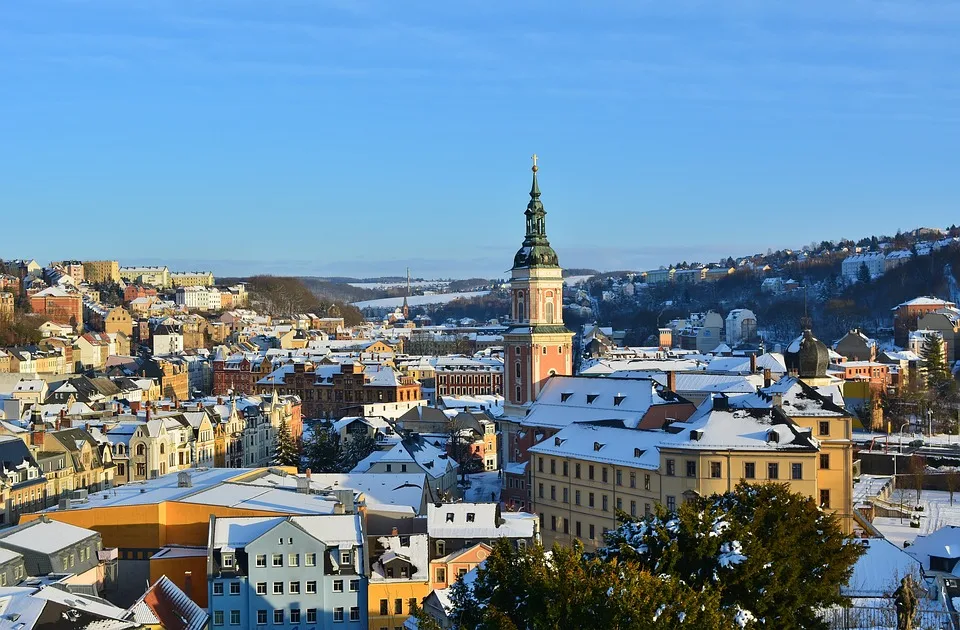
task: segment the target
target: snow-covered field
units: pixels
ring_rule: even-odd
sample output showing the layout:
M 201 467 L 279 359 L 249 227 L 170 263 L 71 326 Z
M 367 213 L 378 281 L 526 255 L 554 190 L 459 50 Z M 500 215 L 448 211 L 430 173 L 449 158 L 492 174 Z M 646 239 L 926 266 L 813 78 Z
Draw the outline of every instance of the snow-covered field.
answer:
M 580 276 L 570 276 L 566 277 L 563 281 L 566 286 L 575 286 L 584 283 L 594 276 L 592 275 L 582 275 Z
M 351 286 L 359 288 L 379 290 L 394 288 L 401 288 L 406 286 L 406 280 L 377 283 L 347 283 Z M 410 286 L 413 288 L 422 288 L 431 287 L 441 289 L 445 288 L 449 285 L 449 281 L 428 281 L 411 281 Z
M 461 298 L 465 299 L 487 295 L 490 291 L 475 291 L 471 292 L 447 293 L 428 295 L 418 295 L 409 297 L 408 302 L 409 306 L 420 306 L 441 304 L 445 304 L 454 300 Z M 352 304 L 359 308 L 394 308 L 402 306 L 403 301 L 403 297 L 393 297 L 357 302 Z
M 917 535 L 927 535 L 946 525 L 960 525 L 960 491 L 954 493 L 954 501 L 951 507 L 949 492 L 924 490 L 921 494 L 920 503 L 925 506 L 920 519 L 920 528 L 911 528 L 909 524 L 910 518 L 906 516 L 901 524 L 901 518 L 891 517 L 879 517 L 875 519 L 873 524 L 892 542 L 902 547 L 904 541 L 913 542 Z M 908 509 L 914 506 L 916 502 L 916 495 L 914 490 L 906 489 L 902 497 L 904 506 Z M 901 489 L 895 490 L 888 501 L 893 505 L 899 505 L 901 500 Z

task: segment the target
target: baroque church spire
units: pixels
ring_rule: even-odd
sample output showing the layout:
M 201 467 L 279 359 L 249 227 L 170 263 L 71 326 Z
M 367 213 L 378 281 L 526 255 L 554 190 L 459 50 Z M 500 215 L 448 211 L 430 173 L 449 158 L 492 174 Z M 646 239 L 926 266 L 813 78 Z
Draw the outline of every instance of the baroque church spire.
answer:
M 526 229 L 523 245 L 516 255 L 513 268 L 538 267 L 558 267 L 557 255 L 550 245 L 546 235 L 545 220 L 546 212 L 540 199 L 541 194 L 538 182 L 538 157 L 535 153 L 531 159 L 533 160 L 532 173 L 533 173 L 530 194 L 530 200 L 525 211 Z

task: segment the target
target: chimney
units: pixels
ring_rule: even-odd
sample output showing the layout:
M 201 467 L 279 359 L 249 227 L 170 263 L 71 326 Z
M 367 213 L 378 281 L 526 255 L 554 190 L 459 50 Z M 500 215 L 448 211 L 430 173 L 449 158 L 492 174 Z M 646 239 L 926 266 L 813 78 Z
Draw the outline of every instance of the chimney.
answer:
M 88 434 L 90 430 L 90 424 L 91 423 L 88 422 L 84 423 L 84 429 Z
M 755 353 L 750 353 L 750 373 L 752 374 L 756 373 L 757 369 L 757 358 Z
M 658 332 L 659 334 L 659 345 L 661 350 L 667 350 L 672 347 L 672 330 L 669 328 L 659 328 Z
M 39 429 L 35 428 L 31 433 L 31 445 L 36 447 L 41 450 L 44 444 L 45 432 L 42 428 Z
M 667 379 L 666 384 L 666 388 L 669 392 L 676 393 L 677 389 L 676 378 L 676 372 L 671 370 L 666 373 Z
M 135 415 L 139 412 L 140 408 L 140 401 L 134 401 L 130 402 L 130 407 L 131 413 Z
M 57 417 L 55 425 L 55 428 L 58 432 L 61 428 L 61 425 L 64 421 L 66 413 L 66 409 L 62 408 L 59 413 Z
M 772 383 L 772 371 L 768 368 L 763 369 L 763 388 L 769 388 Z

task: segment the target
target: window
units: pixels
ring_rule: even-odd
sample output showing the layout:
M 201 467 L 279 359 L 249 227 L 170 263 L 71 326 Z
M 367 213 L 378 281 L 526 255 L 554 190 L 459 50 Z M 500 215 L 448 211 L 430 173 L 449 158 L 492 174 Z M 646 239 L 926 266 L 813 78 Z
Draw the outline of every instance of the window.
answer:
M 349 582 L 349 591 L 352 592 L 358 592 L 359 590 L 360 580 L 358 579 L 351 579 Z
M 299 567 L 299 554 L 292 553 L 288 555 L 288 567 Z
M 232 554 L 224 554 L 222 557 L 222 566 L 225 568 L 233 568 L 234 564 L 234 558 Z
M 555 485 L 551 485 L 550 495 L 551 499 L 551 501 L 556 501 L 556 487 Z
M 350 621 L 359 621 L 360 617 L 359 607 L 350 607 Z
M 342 593 L 344 590 L 344 580 L 333 580 L 333 592 L 338 593 Z
M 575 534 L 578 538 L 582 536 L 582 531 L 581 522 L 576 520 L 575 525 Z
M 563 518 L 563 533 L 565 534 L 569 534 L 569 522 L 567 518 Z
M 821 507 L 826 508 L 830 507 L 830 489 L 820 489 L 820 503 Z
M 674 511 L 676 508 L 676 500 L 675 496 L 667 496 L 666 498 L 667 502 L 667 506 L 668 510 Z
M 230 625 L 240 625 L 240 610 L 230 610 Z
M 671 459 L 666 459 L 666 476 L 675 476 L 676 473 L 675 468 L 675 460 Z
M 289 594 L 300 594 L 300 581 L 291 581 L 289 584 Z
M 344 622 L 344 611 L 343 607 L 335 607 L 333 613 L 333 622 Z
M 819 457 L 819 469 L 829 469 L 830 465 L 830 458 L 829 454 L 821 454 Z
M 543 497 L 544 499 L 544 487 L 543 483 L 539 483 L 538 486 L 538 497 L 542 499 Z
M 630 488 L 636 488 L 636 473 L 631 471 L 630 476 Z
M 631 516 L 636 517 L 637 515 L 637 505 L 636 501 L 632 500 L 631 499 L 630 506 L 630 512 Z
M 257 610 L 257 624 L 262 625 L 267 624 L 267 610 Z
M 349 565 L 352 561 L 352 551 L 341 551 L 340 556 L 340 565 Z
M 267 584 L 264 582 L 257 582 L 256 585 L 256 595 L 267 595 Z
M 588 506 L 590 507 L 594 507 L 595 505 L 594 493 L 590 492 L 588 495 Z
M 756 479 L 756 474 L 755 463 L 751 462 L 746 462 L 744 465 L 744 478 L 749 479 Z
M 275 609 L 273 615 L 273 624 L 284 624 L 284 610 L 280 609 Z
M 551 531 L 556 531 L 557 527 L 556 529 L 557 518 L 555 515 L 551 515 Z
M 412 598 L 408 599 L 408 612 L 412 613 L 416 607 L 417 605 L 417 599 L 415 598 Z
M 562 475 L 566 477 L 569 473 L 569 465 L 567 461 L 563 461 L 562 464 Z
M 696 461 L 691 461 L 687 460 L 686 463 L 686 476 L 692 478 L 696 477 L 697 473 L 697 466 Z
M 589 524 L 589 539 L 592 539 L 591 540 L 595 538 L 595 525 L 593 524 Z
M 565 503 L 569 503 L 569 492 L 568 488 L 564 487 L 562 490 L 562 502 Z
M 544 471 L 544 458 L 539 456 L 538 461 L 538 472 L 543 473 Z
M 552 475 L 556 475 L 556 460 L 552 458 L 551 457 L 550 464 L 550 474 Z
M 284 583 L 282 582 L 274 582 L 273 585 L 273 594 L 283 594 L 284 592 Z
M 300 609 L 291 609 L 290 614 L 290 622 L 295 624 L 300 622 L 301 614 Z
M 283 554 L 272 554 L 272 567 L 283 567 Z
M 710 477 L 715 479 L 722 478 L 722 467 L 721 462 L 710 462 Z
M 649 517 L 650 516 L 652 511 L 650 503 L 644 503 L 644 513 L 645 517 Z
M 594 466 L 589 464 L 588 469 L 588 479 L 590 480 L 594 480 Z
M 266 554 L 257 554 L 255 564 L 259 568 L 263 568 L 267 566 L 266 559 Z
M 616 485 L 618 486 L 622 486 L 622 471 L 618 469 L 617 471 L 616 469 Z
M 437 568 L 436 573 L 436 581 L 440 583 L 446 583 L 446 577 L 445 568 Z M 383 600 L 384 602 L 387 600 Z
M 645 474 L 644 477 L 644 489 L 646 490 L 650 490 L 651 488 L 651 478 L 650 474 Z
M 608 497 L 605 493 L 602 496 L 602 511 L 606 512 L 607 510 L 608 512 Z
M 575 478 L 580 479 L 581 477 L 581 465 L 582 464 L 576 463 L 574 468 L 575 474 L 574 473 Z
M 608 472 L 607 470 L 604 466 L 601 470 L 601 475 L 603 484 L 608 482 Z
M 224 591 L 224 584 L 216 581 L 213 585 L 213 595 L 223 595 Z
M 394 614 L 398 615 L 402 614 L 402 606 L 403 600 L 399 598 L 398 598 L 394 600 Z
M 214 620 L 213 622 L 215 626 L 222 626 L 224 623 L 224 611 L 220 610 L 215 610 L 213 616 Z
M 240 582 L 231 582 L 230 585 L 230 595 L 239 595 L 240 593 Z
M 802 480 L 802 463 L 791 463 L 791 479 L 796 480 Z
M 576 505 L 581 505 L 581 491 L 579 490 L 575 490 L 574 496 L 574 500 Z
M 390 463 L 386 464 L 386 472 L 392 472 L 392 464 L 388 464 Z
M 389 615 L 389 604 L 387 599 L 380 599 L 380 615 Z
M 616 509 L 618 510 L 622 510 L 622 498 L 619 498 L 619 496 L 616 500 Z
M 830 432 L 830 421 L 820 421 L 818 424 L 818 434 L 821 436 L 829 436 Z
M 306 553 L 304 558 L 304 562 L 305 566 L 311 567 L 316 565 L 316 553 Z
M 774 479 L 774 480 L 779 478 L 779 467 L 778 463 L 768 463 L 768 479 Z
M 312 608 L 311 609 L 307 609 L 306 614 L 306 623 L 316 623 L 317 617 L 316 609 Z
M 305 592 L 308 594 L 317 594 L 317 581 L 307 581 L 305 587 Z

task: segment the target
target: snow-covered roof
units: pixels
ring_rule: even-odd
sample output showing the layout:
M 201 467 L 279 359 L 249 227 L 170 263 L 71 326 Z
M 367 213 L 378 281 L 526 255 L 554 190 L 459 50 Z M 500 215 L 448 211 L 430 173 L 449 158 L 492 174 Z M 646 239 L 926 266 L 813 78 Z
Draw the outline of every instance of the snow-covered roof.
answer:
M 929 568 L 930 557 L 953 559 L 960 559 L 960 525 L 947 525 L 926 536 L 918 536 L 912 545 L 906 551 Z
M 890 310 L 895 310 L 901 307 L 920 306 L 937 306 L 941 307 L 948 306 L 955 306 L 954 303 L 937 298 L 928 296 L 921 297 L 918 297 L 900 304 Z
M 38 518 L 21 528 L 16 529 L 5 535 L 0 531 L 0 545 L 8 546 L 30 550 L 45 554 L 52 554 L 70 546 L 99 535 L 97 532 L 66 523 L 53 520 L 44 521 Z
M 554 376 L 547 381 L 539 396 L 521 422 L 523 426 L 561 428 L 576 422 L 599 420 L 620 419 L 630 428 L 635 428 L 652 405 L 667 403 L 655 390 L 653 380 L 648 378 L 633 379 L 610 377 L 601 378 L 578 376 Z
M 438 505 L 432 503 L 428 506 L 427 529 L 430 538 L 467 539 L 491 539 L 504 537 L 513 538 L 533 538 L 537 516 L 521 512 L 500 512 L 498 503 L 446 503 Z

